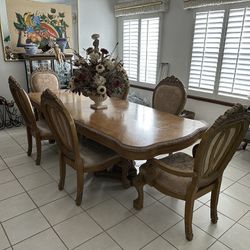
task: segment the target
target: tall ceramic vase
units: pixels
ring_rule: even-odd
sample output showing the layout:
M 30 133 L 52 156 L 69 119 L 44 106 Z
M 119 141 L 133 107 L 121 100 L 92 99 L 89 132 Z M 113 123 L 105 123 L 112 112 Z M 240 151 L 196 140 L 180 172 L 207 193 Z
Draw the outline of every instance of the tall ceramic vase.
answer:
M 107 105 L 104 105 L 103 102 L 107 99 L 107 95 L 105 94 L 103 95 L 92 95 L 88 97 L 95 102 L 93 103 L 95 104 L 91 104 L 90 107 L 93 109 L 98 110 L 107 109 Z

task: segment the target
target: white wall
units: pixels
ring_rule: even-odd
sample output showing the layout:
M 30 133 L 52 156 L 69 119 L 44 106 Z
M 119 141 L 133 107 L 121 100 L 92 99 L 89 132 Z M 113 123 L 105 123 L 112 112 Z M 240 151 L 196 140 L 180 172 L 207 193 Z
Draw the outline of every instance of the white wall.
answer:
M 187 83 L 188 79 L 190 59 L 191 54 L 192 42 L 193 26 L 194 20 L 192 11 L 184 11 L 183 6 L 183 0 L 171 0 L 168 12 L 164 14 L 162 32 L 161 50 L 161 55 L 160 62 L 169 62 L 170 66 L 169 73 L 175 75 L 185 84 Z
M 26 89 L 26 78 L 25 71 L 24 62 L 5 62 L 4 59 L 3 50 L 1 40 L 0 42 L 0 96 L 2 96 L 9 100 L 12 99 L 11 96 L 8 85 L 8 79 L 9 75 L 11 75 L 15 77 L 22 86 Z
M 105 48 L 110 51 L 112 51 L 117 41 L 116 20 L 114 16 L 114 5 L 116 1 L 112 0 L 79 0 L 79 6 L 78 8 L 79 14 L 78 18 L 79 22 L 79 48 L 80 53 L 83 52 L 83 48 L 86 49 L 92 45 L 93 41 L 91 38 L 91 34 L 98 33 L 100 36 L 100 47 Z
M 192 42 L 194 22 L 194 15 L 192 10 L 183 10 L 183 0 L 170 0 L 170 4 L 168 12 L 165 13 L 163 19 L 163 25 L 161 35 L 161 53 L 160 62 L 169 62 L 170 64 L 169 75 L 174 75 L 177 77 L 187 86 L 188 83 L 191 53 L 192 47 Z M 229 107 L 227 107 L 215 104 L 188 99 L 185 108 L 186 109 L 194 111 L 196 114 L 196 119 L 201 119 L 211 123 L 221 114 Z M 152 92 L 134 88 L 130 90 L 137 93 L 138 95 L 151 101 L 152 97 Z

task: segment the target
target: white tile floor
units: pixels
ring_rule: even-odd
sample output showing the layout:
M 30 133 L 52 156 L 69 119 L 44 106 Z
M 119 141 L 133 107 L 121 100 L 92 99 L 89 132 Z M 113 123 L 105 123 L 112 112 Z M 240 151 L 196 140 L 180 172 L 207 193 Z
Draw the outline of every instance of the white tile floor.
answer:
M 149 186 L 145 186 L 145 200 L 144 209 L 139 212 L 133 209 L 132 203 L 137 194 L 133 187 L 124 190 L 119 181 L 101 178 L 95 178 L 91 175 L 85 175 L 85 190 L 81 207 L 77 207 L 74 202 L 76 188 L 74 171 L 68 169 L 65 187 L 65 191 L 58 191 L 57 187 L 58 177 L 58 157 L 56 145 L 44 143 L 41 166 L 36 166 L 34 161 L 36 154 L 29 158 L 26 154 L 27 144 L 25 128 L 4 129 L 0 133 L 0 249 L 37 250 L 35 249 L 48 250 L 72 249 L 81 250 L 112 250 L 125 249 L 129 250 L 138 249 L 148 250 L 187 249 L 212 249 L 216 250 L 233 249 L 237 250 L 244 249 L 248 250 L 250 245 L 250 147 L 245 151 L 237 152 L 226 170 L 224 175 L 218 208 L 219 218 L 217 225 L 210 224 L 209 205 L 210 195 L 205 195 L 196 202 L 193 221 L 194 238 L 192 242 L 186 241 L 184 233 L 183 213 L 184 207 L 184 202 L 166 196 Z M 191 153 L 189 147 L 186 152 Z

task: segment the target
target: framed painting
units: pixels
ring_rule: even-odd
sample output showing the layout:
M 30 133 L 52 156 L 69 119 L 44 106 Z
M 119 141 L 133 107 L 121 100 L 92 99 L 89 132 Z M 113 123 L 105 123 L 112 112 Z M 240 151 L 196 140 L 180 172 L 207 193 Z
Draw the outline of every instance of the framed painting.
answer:
M 27 43 L 36 43 L 40 49 L 44 48 L 48 44 L 62 38 L 67 38 L 67 44 L 66 49 L 75 47 L 74 37 L 76 40 L 77 34 L 77 30 L 72 25 L 73 22 L 75 25 L 77 12 L 77 0 L 70 1 L 68 0 L 54 0 L 50 1 L 44 0 L 36 1 L 38 0 L 0 0 L 1 4 L 0 10 L 1 20 L 1 31 L 3 47 L 5 51 L 5 59 L 12 59 L 7 57 L 9 50 L 16 55 L 19 55 L 15 58 L 20 58 L 20 55 L 25 52 L 24 47 Z

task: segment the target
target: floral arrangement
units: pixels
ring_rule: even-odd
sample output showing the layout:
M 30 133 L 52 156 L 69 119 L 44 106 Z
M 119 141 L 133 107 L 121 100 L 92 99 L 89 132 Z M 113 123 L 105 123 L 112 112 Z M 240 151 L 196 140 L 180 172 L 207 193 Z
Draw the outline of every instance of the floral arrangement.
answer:
M 120 96 L 123 92 L 128 90 L 129 86 L 129 80 L 126 72 L 123 67 L 122 63 L 116 59 L 112 58 L 112 54 L 115 52 L 115 48 L 111 54 L 105 49 L 103 48 L 99 50 L 99 34 L 92 34 L 93 43 L 93 47 L 89 47 L 86 51 L 86 57 L 81 56 L 79 53 L 75 52 L 76 59 L 74 61 L 74 65 L 78 68 L 74 70 L 74 74 L 70 84 L 71 90 L 75 93 L 82 94 L 85 96 L 113 96 L 111 95 Z

